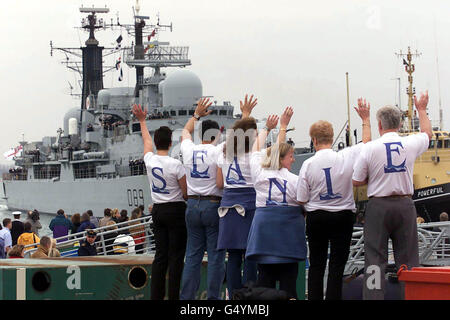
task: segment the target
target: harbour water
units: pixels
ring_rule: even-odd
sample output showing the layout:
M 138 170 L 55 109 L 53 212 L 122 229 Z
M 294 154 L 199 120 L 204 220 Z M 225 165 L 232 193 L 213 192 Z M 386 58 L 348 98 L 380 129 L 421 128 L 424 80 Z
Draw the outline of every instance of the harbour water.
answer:
M 49 228 L 50 221 L 56 216 L 41 213 L 40 216 L 40 220 L 42 227 L 39 232 L 39 236 L 41 237 L 47 235 L 52 235 L 52 231 Z M 0 222 L 2 222 L 4 218 L 9 218 L 13 219 L 12 212 L 8 210 L 7 206 L 6 205 L 6 201 L 2 198 L 4 197 L 3 192 L 2 190 L 0 193 Z M 23 222 L 26 218 L 26 213 L 22 213 L 21 218 Z

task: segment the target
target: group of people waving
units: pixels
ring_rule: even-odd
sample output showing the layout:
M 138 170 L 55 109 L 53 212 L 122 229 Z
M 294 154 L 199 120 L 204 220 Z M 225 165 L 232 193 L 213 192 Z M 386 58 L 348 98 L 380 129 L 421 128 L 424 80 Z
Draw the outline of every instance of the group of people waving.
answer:
M 358 170 L 361 181 L 355 181 L 354 168 L 371 137 L 370 122 L 370 104 L 360 98 L 355 109 L 362 121 L 363 142 L 337 152 L 333 150 L 333 127 L 328 121 L 318 121 L 311 125 L 309 133 L 317 153 L 304 162 L 298 175 L 290 171 L 295 160 L 293 146 L 286 142 L 286 132 L 294 111 L 288 106 L 281 115 L 269 115 L 264 128 L 258 131 L 256 120 L 250 116 L 258 100 L 248 94 L 240 104 L 242 115 L 226 133 L 225 141 L 221 142 L 219 124 L 209 119 L 198 121 L 212 113 L 208 109 L 212 103 L 207 97 L 199 100 L 194 114 L 188 121 L 183 130 L 180 147 L 181 161 L 169 156 L 172 145 L 172 132 L 167 126 L 156 129 L 152 140 L 146 122 L 147 111 L 135 104 L 132 111 L 139 121 L 144 145 L 144 157 L 153 203 L 152 213 L 156 250 L 152 268 L 151 298 L 161 300 L 166 296 L 166 273 L 168 272 L 168 299 L 196 300 L 201 278 L 201 267 L 207 251 L 207 299 L 219 299 L 225 273 L 228 292 L 231 297 L 234 290 L 242 288 L 247 281 L 254 281 L 258 287 L 275 288 L 278 281 L 280 290 L 284 290 L 290 298 L 297 299 L 296 286 L 299 262 L 306 259 L 309 245 L 308 299 L 324 299 L 323 280 L 330 245 L 330 259 L 326 295 L 326 299 L 342 299 L 342 278 L 349 252 L 354 220 L 355 204 L 353 197 L 353 185 L 368 183 L 367 178 Z M 267 148 L 266 142 L 269 132 L 277 127 L 279 122 L 278 141 Z M 195 144 L 192 137 L 197 121 L 201 143 Z M 395 149 L 390 147 L 391 164 L 398 161 Z

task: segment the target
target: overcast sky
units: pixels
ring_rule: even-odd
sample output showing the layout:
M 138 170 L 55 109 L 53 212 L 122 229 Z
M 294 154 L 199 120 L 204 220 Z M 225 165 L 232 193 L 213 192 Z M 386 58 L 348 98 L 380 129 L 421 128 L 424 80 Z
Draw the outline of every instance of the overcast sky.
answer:
M 417 92 L 428 89 L 430 95 L 429 110 L 432 120 L 438 120 L 438 70 L 445 129 L 450 130 L 449 92 L 450 64 L 446 54 L 450 51 L 450 1 L 390 0 L 382 1 L 360 0 L 226 0 L 141 0 L 141 14 L 150 16 L 154 24 L 158 13 L 162 23 L 173 23 L 173 32 L 161 32 L 159 40 L 190 47 L 191 70 L 199 76 L 202 82 L 204 95 L 214 96 L 217 101 L 231 101 L 237 114 L 240 100 L 247 92 L 256 95 L 259 102 L 254 112 L 255 117 L 263 118 L 270 112 L 281 113 L 285 106 L 293 106 L 295 111 L 292 122 L 296 129 L 291 135 L 298 146 L 309 146 L 308 129 L 315 120 L 326 119 L 333 123 L 335 134 L 339 133 L 347 118 L 347 101 L 345 72 L 349 72 L 350 102 L 353 107 L 358 97 L 365 97 L 371 104 L 373 125 L 376 110 L 383 105 L 398 103 L 398 80 L 390 80 L 401 76 L 401 103 L 404 110 L 407 106 L 407 77 L 401 60 L 394 54 L 401 49 L 405 52 L 409 46 L 423 54 L 415 62 L 414 84 Z M 87 33 L 76 28 L 84 16 L 77 9 L 82 6 L 110 7 L 110 14 L 102 15 L 108 22 L 118 14 L 122 23 L 131 23 L 134 0 L 95 1 L 67 0 L 14 0 L 4 4 L 0 13 L 0 27 L 2 31 L 0 112 L 0 154 L 17 145 L 24 133 L 26 141 L 38 141 L 44 136 L 54 136 L 58 128 L 63 126 L 63 115 L 71 108 L 79 106 L 79 102 L 69 95 L 69 84 L 77 86 L 75 74 L 59 63 L 65 58 L 60 52 L 50 57 L 50 40 L 58 47 L 79 47 L 88 37 Z M 108 73 L 104 79 L 104 87 L 134 86 L 135 71 L 124 66 L 124 81 L 118 82 L 118 72 Z M 96 36 L 103 46 L 110 47 L 121 32 L 117 29 L 111 32 L 102 30 Z M 360 121 L 352 109 L 351 123 L 361 136 Z M 379 137 L 374 124 L 372 130 L 373 137 Z M 125 45 L 129 43 L 128 39 L 123 31 Z M 437 69 L 436 56 L 440 61 Z

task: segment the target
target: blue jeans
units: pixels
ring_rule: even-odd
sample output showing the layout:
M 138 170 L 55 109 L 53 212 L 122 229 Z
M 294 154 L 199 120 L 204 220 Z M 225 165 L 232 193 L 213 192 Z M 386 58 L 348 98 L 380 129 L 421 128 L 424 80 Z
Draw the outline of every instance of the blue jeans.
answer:
M 207 251 L 207 298 L 210 300 L 216 300 L 220 299 L 220 292 L 225 272 L 225 250 L 216 250 L 219 225 L 218 209 L 220 201 L 207 200 L 188 199 L 186 213 L 187 241 L 186 255 L 181 287 L 180 300 L 194 300 L 200 284 L 201 270 L 201 265 L 205 250 Z
M 227 287 L 230 300 L 232 296 L 233 290 L 242 288 L 247 281 L 257 282 L 257 263 L 251 260 L 245 259 L 245 250 L 241 249 L 228 249 L 228 257 L 227 270 L 226 274 L 227 276 Z M 243 273 L 241 273 L 242 262 L 244 262 L 243 269 Z

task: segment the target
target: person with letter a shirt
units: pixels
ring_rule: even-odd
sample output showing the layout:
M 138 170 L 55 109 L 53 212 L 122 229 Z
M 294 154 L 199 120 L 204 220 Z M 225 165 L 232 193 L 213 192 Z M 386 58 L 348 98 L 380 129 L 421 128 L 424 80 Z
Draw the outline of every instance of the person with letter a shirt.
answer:
M 251 160 L 251 174 L 256 192 L 256 209 L 252 224 L 249 232 L 246 259 L 257 262 L 259 272 L 256 286 L 270 288 L 276 288 L 277 281 L 279 281 L 279 289 L 287 292 L 290 298 L 297 299 L 296 282 L 298 274 L 298 262 L 305 259 L 307 251 L 305 233 L 305 222 L 302 209 L 296 199 L 296 192 L 298 176 L 289 171 L 295 160 L 293 147 L 285 142 L 287 126 L 293 113 L 292 107 L 287 107 L 280 119 L 280 131 L 277 142 L 269 148 L 259 151 L 265 143 L 267 135 L 271 129 L 275 128 L 278 122 L 278 116 L 269 116 L 264 129 L 260 130 L 252 151 Z
M 193 300 L 199 287 L 200 281 L 200 270 L 205 250 L 207 251 L 207 298 L 213 300 L 220 299 L 220 292 L 225 272 L 225 250 L 217 248 L 219 221 L 218 209 L 221 201 L 222 191 L 216 186 L 217 164 L 218 155 L 223 149 L 223 144 L 216 146 L 215 144 L 219 139 L 220 132 L 218 123 L 211 120 L 204 120 L 201 124 L 201 144 L 197 145 L 193 143 L 191 134 L 194 130 L 195 123 L 202 117 L 209 115 L 212 111 L 207 109 L 212 103 L 206 98 L 201 98 L 198 103 L 194 114 L 185 125 L 182 136 L 181 151 L 187 178 L 188 198 L 186 213 L 187 241 L 185 264 L 183 272 L 180 300 Z
M 326 290 L 326 300 L 342 300 L 342 277 L 349 254 L 353 227 L 355 206 L 352 183 L 353 165 L 364 144 L 371 140 L 370 123 L 370 103 L 367 107 L 365 100 L 359 99 L 356 110 L 363 122 L 362 128 L 363 132 L 363 142 L 336 152 L 331 148 L 333 143 L 333 128 L 331 123 L 322 120 L 314 123 L 310 128 L 310 135 L 316 151 L 315 155 L 305 161 L 300 169 L 297 187 L 297 200 L 303 204 L 307 212 L 306 219 L 306 233 L 308 238 L 309 256 L 308 287 L 308 300 L 323 300 L 324 294 L 323 284 L 328 255 L 328 249 L 330 245 L 329 269 Z
M 353 181 L 354 186 L 368 184 L 367 193 L 369 199 L 365 213 L 364 235 L 365 265 L 365 270 L 363 290 L 363 299 L 384 299 L 385 285 L 385 272 L 388 256 L 388 239 L 392 238 L 395 262 L 397 268 L 404 264 L 409 268 L 419 266 L 417 226 L 416 221 L 416 210 L 412 200 L 414 163 L 417 157 L 427 150 L 432 133 L 431 126 L 426 110 L 428 102 L 428 92 L 420 96 L 419 101 L 414 96 L 414 102 L 419 115 L 420 126 L 421 132 L 401 137 L 398 133 L 401 123 L 401 113 L 398 108 L 390 106 L 381 107 L 377 113 L 378 129 L 380 134 L 380 138 L 365 144 L 354 166 Z
M 241 119 L 236 121 L 231 130 L 227 130 L 226 144 L 218 159 L 217 186 L 224 190 L 219 210 L 219 222 L 218 249 L 226 249 L 228 254 L 226 274 L 228 294 L 231 298 L 234 290 L 241 289 L 247 281 L 257 282 L 257 266 L 255 262 L 245 259 L 248 235 L 256 207 L 255 202 L 256 194 L 251 176 L 250 152 L 256 137 L 257 124 L 255 119 L 250 116 L 252 109 L 257 105 L 257 99 L 253 100 L 253 94 L 248 100 L 246 94 L 244 102 L 240 101 L 240 106 L 242 113 Z
M 152 212 L 153 230 L 155 241 L 156 250 L 152 267 L 151 300 L 163 300 L 165 296 L 166 274 L 169 270 L 168 285 L 168 300 L 179 300 L 180 283 L 183 267 L 187 236 L 185 218 L 187 191 L 185 169 L 180 161 L 169 156 L 169 150 L 172 145 L 172 131 L 166 126 L 161 127 L 154 132 L 154 140 L 157 151 L 155 152 L 151 137 L 146 126 L 146 111 L 135 105 L 133 108 L 133 112 L 140 122 L 144 148 L 144 160 L 151 191 L 153 205 Z

